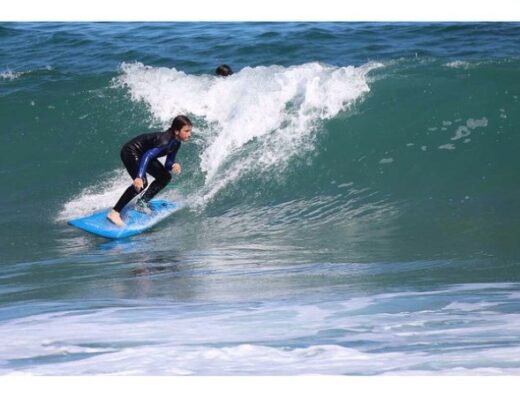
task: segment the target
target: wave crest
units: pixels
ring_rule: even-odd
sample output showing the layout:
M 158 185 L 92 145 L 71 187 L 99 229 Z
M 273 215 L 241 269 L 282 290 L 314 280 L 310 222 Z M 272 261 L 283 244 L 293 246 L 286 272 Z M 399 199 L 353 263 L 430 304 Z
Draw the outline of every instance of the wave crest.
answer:
M 251 171 L 259 173 L 272 168 L 282 169 L 295 154 L 312 150 L 314 137 L 322 121 L 330 119 L 349 109 L 370 91 L 367 76 L 368 72 L 384 65 L 372 62 L 358 67 L 351 66 L 339 67 L 316 63 L 311 63 L 289 67 L 275 66 L 246 67 L 232 76 L 225 78 L 207 75 L 189 75 L 174 68 L 156 68 L 137 63 L 121 65 L 122 74 L 114 80 L 114 86 L 127 88 L 132 100 L 146 103 L 155 119 L 166 127 L 176 114 L 188 114 L 197 119 L 196 128 L 197 140 L 200 144 L 200 168 L 205 176 L 204 188 L 197 195 L 203 203 L 210 199 L 225 186 Z

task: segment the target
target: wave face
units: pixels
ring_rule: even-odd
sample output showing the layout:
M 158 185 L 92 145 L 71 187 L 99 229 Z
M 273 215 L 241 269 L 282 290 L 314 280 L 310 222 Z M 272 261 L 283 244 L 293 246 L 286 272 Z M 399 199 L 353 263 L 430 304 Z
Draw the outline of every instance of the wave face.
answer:
M 519 112 L 520 82 L 517 23 L 461 24 L 284 23 L 78 24 L 7 23 L 0 25 L 0 62 L 1 176 L 6 187 L 0 196 L 0 228 L 2 239 L 0 334 L 17 332 L 22 323 L 28 336 L 18 346 L 5 346 L 0 353 L 0 373 L 79 374 L 106 373 L 139 374 L 218 374 L 226 361 L 226 374 L 268 374 L 282 364 L 286 374 L 517 374 L 516 356 L 517 288 L 520 281 L 517 214 L 520 210 Z M 183 209 L 144 235 L 126 241 L 106 242 L 69 228 L 65 221 L 113 205 L 130 181 L 118 157 L 121 145 L 137 134 L 166 129 L 176 114 L 187 114 L 195 124 L 192 140 L 182 146 L 177 158 L 184 170 L 160 195 L 183 204 Z M 236 73 L 226 79 L 213 75 L 218 63 L 230 63 Z M 158 329 L 177 329 L 179 339 Z M 85 324 L 95 331 L 78 336 Z
M 341 67 L 312 63 L 288 67 L 277 66 L 245 68 L 228 79 L 205 75 L 190 75 L 173 68 L 156 68 L 138 63 L 122 64 L 119 75 L 111 80 L 111 89 L 123 91 L 133 104 L 149 111 L 151 127 L 166 128 L 174 114 L 189 114 L 197 125 L 194 140 L 183 147 L 182 158 L 187 160 L 188 170 L 171 195 L 180 193 L 192 209 L 210 216 L 236 213 L 248 218 L 247 223 L 251 229 L 281 229 L 306 234 L 300 229 L 311 230 L 309 240 L 332 230 L 342 239 L 355 225 L 364 224 L 364 236 L 370 241 L 385 229 L 392 244 L 405 244 L 411 238 L 416 240 L 416 255 L 428 257 L 449 254 L 456 256 L 472 255 L 477 246 L 491 254 L 516 252 L 515 245 L 506 244 L 508 233 L 518 228 L 508 215 L 517 209 L 518 162 L 514 149 L 520 142 L 514 131 L 514 109 L 518 106 L 516 61 L 498 61 L 464 64 L 426 59 L 421 61 L 406 60 Z M 89 188 L 68 202 L 60 220 L 83 214 L 93 209 L 87 202 L 96 201 L 98 209 L 112 204 L 125 186 L 124 172 L 119 170 L 104 182 L 109 185 L 102 193 L 89 194 Z M 250 218 L 277 220 L 275 228 L 264 222 L 258 223 Z M 490 237 L 505 244 L 486 245 Z M 490 96 L 490 80 L 494 91 Z

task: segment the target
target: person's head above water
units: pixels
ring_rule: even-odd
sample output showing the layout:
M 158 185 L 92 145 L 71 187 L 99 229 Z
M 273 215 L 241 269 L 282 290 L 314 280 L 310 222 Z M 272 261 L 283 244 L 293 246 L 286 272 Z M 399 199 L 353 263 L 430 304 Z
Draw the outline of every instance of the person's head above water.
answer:
M 229 76 L 233 74 L 231 67 L 225 64 L 221 64 L 223 65 L 218 66 L 215 71 L 216 75 L 221 76 Z
M 174 133 L 175 137 L 184 142 L 188 141 L 190 139 L 192 130 L 192 123 L 188 117 L 183 115 L 179 115 L 174 118 L 170 130 Z

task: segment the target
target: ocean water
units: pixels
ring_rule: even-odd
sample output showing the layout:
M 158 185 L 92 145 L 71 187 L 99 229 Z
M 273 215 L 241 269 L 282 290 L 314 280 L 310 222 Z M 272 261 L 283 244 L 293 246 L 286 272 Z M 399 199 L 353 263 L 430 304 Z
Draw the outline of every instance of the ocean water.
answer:
M 520 222 L 520 100 L 520 23 L 299 23 L 0 23 L 0 171 L 2 182 L 0 210 L 0 374 L 88 375 L 99 374 L 161 375 L 290 375 L 313 374 L 372 375 L 520 375 Z M 163 130 L 181 112 L 194 121 L 194 135 L 177 156 L 184 170 L 159 196 L 181 203 L 184 208 L 143 235 L 113 242 L 89 235 L 67 225 L 67 220 L 113 205 L 130 181 L 119 159 L 120 146 L 138 133 Z M 234 76 L 218 79 L 212 72 L 221 62 L 233 66 Z

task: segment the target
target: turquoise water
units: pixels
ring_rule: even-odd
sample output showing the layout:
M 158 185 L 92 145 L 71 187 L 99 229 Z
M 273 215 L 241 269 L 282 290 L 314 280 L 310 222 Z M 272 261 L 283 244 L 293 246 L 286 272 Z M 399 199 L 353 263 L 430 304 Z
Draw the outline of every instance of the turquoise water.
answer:
M 520 306 L 519 187 L 520 23 L 292 23 L 6 23 L 0 24 L 0 174 L 4 183 L 0 200 L 0 335 L 10 342 L 0 347 L 0 372 L 62 375 L 101 374 L 187 374 L 204 375 L 335 374 L 358 375 L 403 374 L 518 374 Z M 195 124 L 193 138 L 177 155 L 184 171 L 159 196 L 181 203 L 184 208 L 142 236 L 110 242 L 68 227 L 66 221 L 113 205 L 130 181 L 119 159 L 120 145 L 139 133 L 164 129 L 180 113 L 188 114 Z M 213 76 L 216 65 L 230 63 L 236 74 L 224 79 Z

